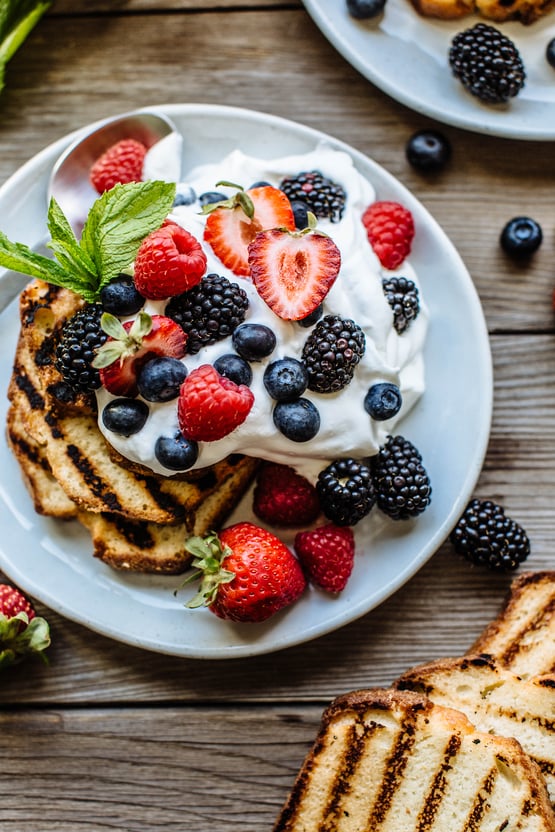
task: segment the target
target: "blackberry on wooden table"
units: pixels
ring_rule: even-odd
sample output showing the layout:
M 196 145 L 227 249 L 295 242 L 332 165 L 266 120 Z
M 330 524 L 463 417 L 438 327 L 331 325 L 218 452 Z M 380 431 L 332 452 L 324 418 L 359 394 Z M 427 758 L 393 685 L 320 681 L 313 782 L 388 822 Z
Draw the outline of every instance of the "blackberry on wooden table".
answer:
M 530 554 L 530 544 L 528 536 L 522 527 L 510 518 L 506 516 L 503 507 L 489 500 L 474 499 L 469 502 L 465 511 L 450 536 L 450 540 L 457 552 L 475 565 L 483 565 L 494 570 L 515 570 Z

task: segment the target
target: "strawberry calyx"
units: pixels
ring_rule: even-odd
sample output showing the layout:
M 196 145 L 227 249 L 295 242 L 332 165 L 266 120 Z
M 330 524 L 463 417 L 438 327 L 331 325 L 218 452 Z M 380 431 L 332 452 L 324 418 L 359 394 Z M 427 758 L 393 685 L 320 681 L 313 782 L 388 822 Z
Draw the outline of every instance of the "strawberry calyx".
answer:
M 216 182 L 216 187 L 224 186 L 237 189 L 236 193 L 227 199 L 217 202 L 204 205 L 202 209 L 202 214 L 209 214 L 221 208 L 233 210 L 238 207 L 242 209 L 248 219 L 253 220 L 255 212 L 255 207 L 253 201 L 243 187 L 235 183 L 223 180 Z
M 43 652 L 51 643 L 49 627 L 48 623 L 44 618 L 36 616 L 31 620 L 26 612 L 22 611 L 13 616 L 6 616 L 0 612 L 0 670 L 18 663 L 31 654 L 37 654 L 45 663 L 47 659 Z
M 235 573 L 222 567 L 223 560 L 233 553 L 229 546 L 223 544 L 216 533 L 212 532 L 205 537 L 195 536 L 189 538 L 185 544 L 185 549 L 194 556 L 191 567 L 198 570 L 184 580 L 183 585 L 201 578 L 201 582 L 198 592 L 185 606 L 192 609 L 210 605 L 215 601 L 220 585 L 231 582 L 235 577 Z
M 122 362 L 139 352 L 143 345 L 143 339 L 151 332 L 153 324 L 152 317 L 147 313 L 141 311 L 128 330 L 117 317 L 109 313 L 103 313 L 100 321 L 102 330 L 110 337 L 98 350 L 92 365 L 97 369 L 103 369 L 118 361 Z

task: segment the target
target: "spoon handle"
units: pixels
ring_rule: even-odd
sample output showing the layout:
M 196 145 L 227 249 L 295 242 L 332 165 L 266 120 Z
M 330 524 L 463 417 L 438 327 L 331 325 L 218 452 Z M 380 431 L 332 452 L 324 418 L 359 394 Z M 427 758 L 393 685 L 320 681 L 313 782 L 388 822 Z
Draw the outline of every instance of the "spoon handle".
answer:
M 9 304 L 21 293 L 29 279 L 29 278 L 17 271 L 7 270 L 0 275 L 0 313 L 4 311 Z M 45 239 L 32 248 L 34 252 L 47 256 L 51 256 L 51 252 L 46 245 Z

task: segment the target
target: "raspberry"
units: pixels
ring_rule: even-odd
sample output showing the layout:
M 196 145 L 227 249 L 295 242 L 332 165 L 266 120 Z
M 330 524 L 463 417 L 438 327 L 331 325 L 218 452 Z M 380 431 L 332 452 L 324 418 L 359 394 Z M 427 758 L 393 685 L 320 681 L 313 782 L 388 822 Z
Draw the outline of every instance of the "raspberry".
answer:
M 253 496 L 253 511 L 262 520 L 272 525 L 289 527 L 304 526 L 314 521 L 320 512 L 320 507 L 316 489 L 307 479 L 295 472 L 293 468 L 280 464 L 267 462 L 263 465 L 259 473 Z
M 254 396 L 249 388 L 243 385 L 237 385 L 229 379 L 219 375 L 212 365 L 202 365 L 192 371 L 182 384 L 178 401 L 178 418 L 180 428 L 185 438 L 196 441 L 214 441 L 224 437 L 246 420 L 254 402 Z
M 90 172 L 90 181 L 97 192 L 101 194 L 119 184 L 141 181 L 144 158 L 147 149 L 142 143 L 132 139 L 124 139 L 111 146 L 93 165 Z
M 337 593 L 344 589 L 351 574 L 354 564 L 355 544 L 353 532 L 350 528 L 337 526 L 331 523 L 309 531 L 300 532 L 295 536 L 294 545 L 295 551 L 307 576 L 311 582 L 328 592 Z
M 162 299 L 183 293 L 199 283 L 206 269 L 207 260 L 200 244 L 193 235 L 175 223 L 169 222 L 147 236 L 140 247 L 135 261 L 134 278 L 135 285 L 140 294 L 149 299 Z
M 369 206 L 363 214 L 362 221 L 367 233 L 368 239 L 381 264 L 387 269 L 396 269 L 410 253 L 412 241 L 415 233 L 413 217 L 410 211 L 400 204 L 392 201 L 378 201 Z

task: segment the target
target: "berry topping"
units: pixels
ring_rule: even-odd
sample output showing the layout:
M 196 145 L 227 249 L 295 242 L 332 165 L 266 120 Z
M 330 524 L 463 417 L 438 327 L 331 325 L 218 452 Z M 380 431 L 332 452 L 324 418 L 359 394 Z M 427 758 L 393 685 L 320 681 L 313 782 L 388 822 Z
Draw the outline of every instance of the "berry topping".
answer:
M 93 165 L 90 172 L 90 181 L 97 192 L 101 194 L 118 184 L 122 184 L 141 181 L 142 177 L 143 163 L 147 148 L 139 141 L 132 139 L 124 139 L 109 147 L 97 160 Z
M 362 215 L 362 221 L 367 233 L 369 242 L 383 267 L 392 270 L 400 266 L 404 259 L 409 255 L 415 231 L 413 218 L 411 212 L 399 203 L 390 201 L 377 201 L 368 207 Z
M 100 322 L 103 311 L 101 306 L 97 304 L 88 304 L 72 316 L 64 325 L 61 332 L 61 339 L 57 346 L 55 359 L 56 367 L 72 390 L 79 392 L 91 392 L 102 385 L 99 374 L 92 364 L 97 351 L 106 340 L 106 334 L 102 330 Z
M 386 0 L 346 0 L 347 9 L 349 13 L 353 18 L 363 20 L 373 18 L 382 12 L 385 6 Z
M 161 315 L 150 316 L 141 311 L 135 320 L 123 323 L 108 313 L 103 314 L 101 320 L 103 329 L 110 337 L 98 351 L 92 365 L 99 369 L 101 382 L 108 391 L 118 396 L 136 396 L 138 392 L 137 379 L 138 373 L 147 361 L 156 356 L 184 357 L 186 347 L 186 335 L 178 324 L 169 318 Z
M 49 625 L 44 618 L 37 616 L 29 600 L 15 587 L 5 584 L 0 584 L 0 671 L 21 661 L 31 654 L 37 654 L 43 658 L 42 653 L 50 644 L 50 638 Z
M 235 329 L 232 336 L 232 340 L 233 346 L 239 355 L 248 361 L 259 361 L 271 354 L 276 347 L 277 341 L 275 333 L 267 326 L 260 324 L 252 324 L 244 323 Z
M 552 38 L 547 44 L 545 56 L 547 61 L 551 67 L 555 68 L 555 38 Z
M 165 314 L 180 324 L 188 336 L 187 349 L 190 354 L 195 354 L 204 346 L 218 341 L 230 335 L 237 326 L 243 322 L 249 303 L 246 293 L 237 283 L 231 282 L 225 277 L 214 274 L 208 274 L 198 284 L 188 291 L 171 299 L 166 307 Z
M 175 207 L 191 205 L 195 202 L 197 198 L 195 190 L 191 186 L 184 183 L 179 183 L 176 188 L 176 193 L 174 201 L 174 205 Z
M 275 425 L 284 436 L 292 441 L 301 443 L 313 439 L 319 431 L 320 425 L 320 415 L 314 404 L 306 398 L 300 398 L 292 402 L 278 402 L 273 411 L 273 420 Z
M 203 206 L 203 211 L 208 214 L 204 234 L 204 238 L 224 265 L 236 274 L 249 276 L 248 247 L 258 233 L 267 229 L 282 228 L 294 230 L 295 226 L 293 214 L 289 200 L 281 191 L 271 186 L 264 186 L 246 191 L 240 190 L 231 198 L 218 203 L 213 203 Z
M 221 356 L 215 360 L 213 365 L 219 374 L 231 380 L 239 385 L 243 385 L 250 386 L 253 374 L 249 363 L 244 359 L 233 353 L 229 353 Z
M 305 366 L 296 359 L 287 357 L 268 364 L 264 372 L 263 381 L 268 394 L 277 401 L 292 401 L 304 393 L 308 385 L 308 374 Z
M 300 201 L 307 205 L 309 211 L 319 218 L 325 218 L 337 223 L 343 215 L 346 197 L 343 187 L 324 176 L 320 172 L 315 170 L 300 173 L 295 176 L 288 177 L 282 180 L 280 188 L 288 197 L 291 202 Z
M 148 405 L 139 399 L 117 398 L 108 403 L 102 411 L 102 422 L 107 429 L 119 435 L 126 436 L 130 436 L 140 431 L 144 426 L 147 420 L 149 413 Z
M 457 553 L 476 565 L 484 565 L 493 570 L 513 570 L 526 560 L 530 552 L 530 544 L 528 536 L 522 527 L 505 515 L 503 507 L 489 500 L 472 499 L 468 504 L 462 516 L 449 537 Z
M 321 393 L 331 393 L 343 389 L 352 380 L 355 369 L 365 351 L 365 336 L 363 331 L 354 321 L 337 316 L 327 315 L 315 326 L 305 342 L 302 353 L 302 359 L 307 369 L 309 378 L 308 389 Z
M 188 539 L 186 549 L 194 555 L 193 567 L 199 569 L 204 576 L 199 592 L 186 606 L 193 608 L 207 605 L 219 618 L 240 622 L 262 622 L 283 608 L 297 600 L 306 588 L 306 580 L 299 563 L 289 549 L 273 534 L 251 523 L 243 522 L 224 529 L 219 536 L 213 534 L 204 539 L 197 537 Z
M 299 474 L 291 467 L 276 463 L 266 462 L 260 467 L 253 496 L 253 510 L 256 516 L 265 522 L 276 526 L 291 527 L 308 525 L 314 521 L 321 511 L 315 487 L 304 477 Z
M 129 275 L 121 274 L 101 289 L 100 296 L 100 300 L 104 311 L 108 312 L 119 317 L 123 317 L 136 314 L 144 305 L 146 299 L 137 291 L 133 278 Z
M 177 358 L 166 356 L 157 356 L 147 361 L 141 368 L 137 377 L 137 384 L 140 395 L 149 402 L 162 402 L 169 401 L 177 397 L 182 383 L 187 375 L 187 367 Z
M 291 232 L 281 229 L 274 229 L 258 233 L 248 248 L 248 259 L 251 278 L 260 296 L 276 315 L 285 320 L 297 320 L 305 318 L 322 302 L 334 283 L 339 273 L 341 262 L 340 251 L 330 237 L 312 231 L 312 227 L 299 232 Z
M 426 173 L 436 172 L 440 170 L 446 165 L 450 158 L 451 154 L 451 146 L 447 138 L 440 132 L 433 130 L 421 130 L 412 135 L 406 146 L 406 157 L 409 163 L 416 169 Z
M 180 226 L 171 221 L 149 234 L 140 246 L 135 260 L 134 275 L 135 286 L 144 297 L 152 299 L 162 299 L 185 292 L 197 284 L 206 270 L 206 256 L 200 244 L 193 235 Z
M 513 42 L 494 27 L 483 23 L 478 23 L 473 27 L 459 33 L 453 38 L 449 52 L 449 62 L 453 75 L 460 80 L 466 90 L 484 102 L 492 104 L 504 103 L 519 93 L 525 82 L 525 70 L 519 51 Z
M 35 617 L 36 613 L 29 600 L 15 587 L 5 584 L 0 584 L 0 615 L 8 618 L 12 618 L 24 612 L 28 623 Z
M 186 438 L 197 441 L 215 441 L 224 437 L 245 421 L 254 403 L 254 397 L 250 389 L 244 385 L 238 385 L 229 379 L 222 376 L 210 365 L 202 365 L 190 372 L 182 385 L 178 401 L 178 416 L 180 429 Z
M 291 203 L 295 224 L 295 228 L 298 230 L 302 230 L 308 227 L 309 223 L 309 212 L 306 203 L 299 200 L 292 200 Z
M 543 236 L 541 227 L 535 220 L 528 217 L 519 216 L 512 219 L 504 226 L 500 238 L 500 244 L 503 250 L 512 257 L 526 257 L 534 253 L 538 249 L 542 242 Z
M 431 487 L 427 473 L 422 464 L 422 456 L 412 443 L 401 436 L 390 437 L 377 455 L 372 458 L 370 462 L 378 507 L 392 519 L 405 519 L 419 515 L 427 508 L 431 500 Z
M 173 437 L 163 436 L 158 438 L 155 444 L 155 455 L 159 463 L 170 470 L 177 471 L 189 470 L 195 463 L 198 457 L 198 446 L 196 442 L 185 438 L 179 431 Z
M 295 551 L 310 582 L 328 592 L 335 593 L 341 592 L 345 587 L 354 567 L 355 543 L 352 530 L 347 527 L 340 527 L 331 523 L 309 531 L 300 532 L 295 536 L 294 545 Z
M 400 390 L 397 385 L 390 383 L 378 383 L 370 387 L 364 399 L 364 408 L 371 418 L 377 421 L 384 421 L 393 417 L 398 413 L 402 405 L 402 398 Z
M 375 496 L 371 473 L 369 467 L 362 462 L 349 458 L 337 459 L 320 472 L 316 486 L 322 510 L 328 519 L 340 526 L 349 526 L 354 525 L 370 512 L 375 502 Z
M 418 315 L 420 310 L 419 295 L 418 289 L 413 281 L 403 277 L 392 277 L 382 281 L 382 287 L 387 301 L 393 311 L 394 327 L 398 334 L 402 334 L 407 329 L 411 323 Z
M 216 204 L 214 203 L 224 202 L 227 198 L 225 194 L 221 192 L 213 191 L 205 192 L 200 195 L 198 199 L 201 208 L 207 205 Z
M 299 325 L 305 328 L 310 328 L 322 317 L 324 305 L 320 304 L 319 306 L 314 309 L 311 313 L 304 318 L 297 321 Z

